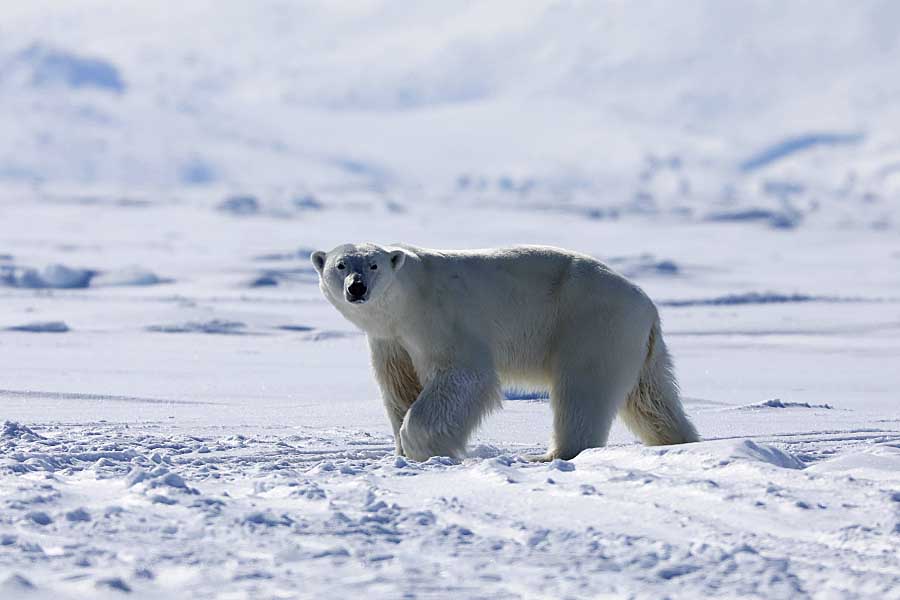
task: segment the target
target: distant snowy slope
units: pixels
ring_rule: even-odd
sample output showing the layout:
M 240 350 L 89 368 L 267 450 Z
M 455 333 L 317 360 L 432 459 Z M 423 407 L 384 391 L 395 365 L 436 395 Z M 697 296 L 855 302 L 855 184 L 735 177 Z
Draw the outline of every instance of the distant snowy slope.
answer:
M 791 2 L 722 3 L 712 0 L 672 3 L 473 2 L 416 4 L 377 1 L 346 3 L 262 1 L 257 2 L 117 3 L 77 0 L 63 4 L 40 0 L 6 5 L 0 29 L 0 136 L 0 183 L 156 189 L 187 185 L 227 189 L 317 189 L 337 183 L 372 190 L 425 188 L 425 193 L 544 205 L 569 204 L 597 215 L 668 212 L 700 219 L 757 221 L 777 227 L 794 227 L 825 215 L 828 222 L 894 227 L 900 190 L 900 6 L 890 2 Z

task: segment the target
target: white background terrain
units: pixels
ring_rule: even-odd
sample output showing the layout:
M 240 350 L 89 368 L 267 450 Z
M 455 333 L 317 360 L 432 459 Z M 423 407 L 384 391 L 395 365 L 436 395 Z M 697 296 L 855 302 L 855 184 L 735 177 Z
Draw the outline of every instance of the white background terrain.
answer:
M 0 38 L 0 598 L 309 598 L 364 594 L 369 598 L 900 598 L 900 5 L 890 2 L 809 2 L 481 3 L 119 2 L 4 2 Z M 415 463 L 396 457 L 362 337 L 322 299 L 308 253 L 350 241 L 401 242 L 452 249 L 541 242 L 589 253 L 635 280 L 658 302 L 688 411 L 704 441 L 683 446 L 646 448 L 617 423 L 609 447 L 548 464 L 525 463 L 522 455 L 543 451 L 551 433 L 548 401 L 516 390 L 476 436 L 468 459 Z

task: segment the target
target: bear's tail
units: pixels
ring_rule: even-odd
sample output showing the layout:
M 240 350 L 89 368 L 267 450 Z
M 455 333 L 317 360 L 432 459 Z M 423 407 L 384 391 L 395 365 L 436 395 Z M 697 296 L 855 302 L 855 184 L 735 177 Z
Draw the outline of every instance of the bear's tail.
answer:
M 620 412 L 620 416 L 628 427 L 647 445 L 665 445 L 699 441 L 699 437 L 697 431 L 684 412 L 670 357 L 661 334 L 659 318 L 657 317 L 650 331 L 647 356 L 639 377 L 639 381 L 628 397 Z

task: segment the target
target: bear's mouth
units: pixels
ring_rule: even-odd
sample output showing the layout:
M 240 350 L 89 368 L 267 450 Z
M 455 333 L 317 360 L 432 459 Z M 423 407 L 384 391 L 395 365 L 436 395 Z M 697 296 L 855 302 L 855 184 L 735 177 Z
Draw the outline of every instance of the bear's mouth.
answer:
M 370 289 L 359 274 L 353 274 L 347 278 L 345 287 L 344 288 L 344 294 L 347 301 L 354 304 L 361 304 L 367 300 Z
M 368 292 L 361 295 L 354 295 L 349 292 L 345 290 L 344 296 L 347 301 L 352 304 L 361 304 L 365 303 L 368 299 Z

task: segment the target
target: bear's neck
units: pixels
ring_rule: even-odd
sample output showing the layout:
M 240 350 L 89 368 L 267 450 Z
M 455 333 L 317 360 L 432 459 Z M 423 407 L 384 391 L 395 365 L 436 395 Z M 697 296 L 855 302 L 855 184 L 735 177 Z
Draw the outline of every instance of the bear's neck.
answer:
M 350 320 L 357 324 L 368 336 L 381 339 L 403 339 L 409 331 L 415 331 L 419 326 L 420 312 L 415 307 L 425 306 L 421 301 L 422 290 L 420 286 L 416 285 L 418 265 L 415 260 L 407 259 L 406 263 L 397 273 L 389 288 L 370 308 L 364 318 Z

